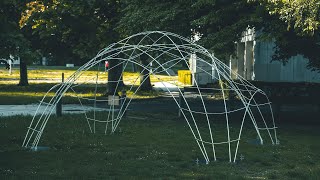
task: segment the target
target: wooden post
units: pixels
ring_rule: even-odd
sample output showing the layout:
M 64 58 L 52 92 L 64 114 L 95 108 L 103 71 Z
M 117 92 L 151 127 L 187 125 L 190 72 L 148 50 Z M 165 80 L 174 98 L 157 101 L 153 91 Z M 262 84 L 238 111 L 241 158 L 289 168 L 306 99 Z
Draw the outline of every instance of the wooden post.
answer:
M 61 117 L 62 115 L 62 109 L 61 98 L 56 105 L 56 116 Z M 64 73 L 62 73 L 62 84 L 64 81 Z

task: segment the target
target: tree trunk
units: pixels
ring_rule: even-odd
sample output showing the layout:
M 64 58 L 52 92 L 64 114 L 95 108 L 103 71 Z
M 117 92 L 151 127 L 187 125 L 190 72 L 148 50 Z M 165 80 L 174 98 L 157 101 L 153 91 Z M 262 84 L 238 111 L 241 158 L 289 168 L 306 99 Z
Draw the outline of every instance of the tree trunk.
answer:
M 109 60 L 108 78 L 107 91 L 106 95 L 112 95 L 116 93 L 116 91 L 120 91 L 121 89 L 124 85 L 123 81 L 123 77 L 121 76 L 123 68 L 122 64 L 119 65 L 120 61 L 116 60 L 111 60 L 110 62 Z
M 20 80 L 18 86 L 26 86 L 30 85 L 28 83 L 27 68 L 27 65 L 25 61 L 24 60 L 20 60 Z
M 141 66 L 140 77 L 140 90 L 145 91 L 153 90 L 152 89 L 152 87 L 150 79 L 149 71 L 146 69 L 142 67 Z M 148 60 L 148 56 L 145 54 L 144 54 L 140 56 L 140 62 L 144 67 L 148 67 L 148 63 L 149 64 L 147 60 Z

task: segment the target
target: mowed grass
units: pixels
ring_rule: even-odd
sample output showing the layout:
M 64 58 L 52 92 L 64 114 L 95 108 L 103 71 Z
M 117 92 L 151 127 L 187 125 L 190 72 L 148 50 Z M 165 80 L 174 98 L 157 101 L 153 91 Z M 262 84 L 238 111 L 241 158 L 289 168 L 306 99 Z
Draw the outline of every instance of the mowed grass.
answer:
M 69 77 L 81 67 L 68 68 L 61 66 L 28 66 L 28 78 L 31 83 L 44 83 L 61 82 L 62 77 L 62 73 L 64 73 L 65 81 Z M 96 78 L 98 75 L 98 83 L 106 83 L 108 79 L 108 73 L 102 68 L 94 67 L 86 71 L 83 72 L 77 81 L 78 82 L 87 82 L 96 83 Z M 8 74 L 8 71 L 4 69 L 0 69 L 0 84 L 16 84 L 19 82 L 20 74 L 19 68 L 15 67 L 12 71 L 12 74 Z M 130 84 L 139 85 L 139 72 L 133 72 L 125 70 L 123 73 L 123 80 L 125 84 Z M 153 75 L 150 76 L 151 82 L 168 81 L 177 81 L 177 76 L 169 76 L 165 74 L 159 74 L 155 76 Z
M 41 140 L 39 146 L 49 147 L 49 150 L 34 152 L 21 147 L 31 117 L 23 117 L 19 116 L 0 118 L 0 179 L 88 179 L 320 179 L 320 159 L 319 152 L 320 146 L 318 142 L 320 133 L 318 124 L 306 125 L 283 122 L 279 124 L 279 133 L 280 145 L 273 146 L 268 143 L 264 145 L 257 145 L 247 142 L 257 137 L 250 123 L 246 123 L 238 155 L 243 155 L 244 159 L 235 163 L 228 163 L 227 148 L 217 150 L 218 162 L 212 162 L 208 165 L 204 164 L 202 155 L 184 119 L 179 119 L 175 113 L 166 113 L 166 117 L 161 113 L 139 113 L 129 112 L 126 118 L 122 119 L 118 129 L 115 134 L 104 134 L 104 124 L 98 125 L 96 134 L 90 133 L 87 123 L 83 115 L 65 115 L 60 118 L 53 117 L 49 120 Z M 217 138 L 222 138 L 225 121 L 217 122 L 215 128 L 219 130 Z M 200 120 L 199 128 L 203 132 L 207 127 Z M 196 159 L 200 159 L 200 164 L 196 165 Z M 105 114 L 99 114 L 102 118 Z M 212 152 L 208 155 L 212 158 Z
M 32 104 L 39 103 L 43 99 L 44 95 L 48 94 L 44 100 L 45 102 L 49 102 L 51 98 L 55 95 L 55 91 L 51 91 L 47 94 L 47 92 L 48 90 L 56 84 L 52 83 L 40 83 L 36 84 L 31 84 L 28 86 L 19 86 L 12 84 L 4 85 L 0 85 L 0 105 L 11 105 Z M 106 88 L 107 88 L 105 84 L 97 84 L 97 93 L 95 93 L 95 84 L 87 84 L 74 88 L 75 92 L 69 89 L 64 95 L 62 99 L 63 104 L 79 104 L 79 101 L 77 97 L 94 99 L 94 98 L 106 100 L 107 99 L 106 95 Z M 127 95 L 129 98 L 138 99 L 155 98 L 162 94 L 161 92 L 155 91 L 139 91 L 134 94 L 138 86 L 126 86 L 122 89 L 126 90 Z M 87 103 L 92 103 L 82 99 L 82 103 L 86 104 Z M 117 93 L 120 95 L 120 92 Z
M 273 146 L 267 140 L 264 146 L 248 143 L 255 140 L 256 134 L 249 120 L 245 126 L 238 155 L 245 158 L 234 163 L 228 163 L 227 146 L 223 145 L 216 148 L 218 161 L 205 166 L 203 157 L 185 121 L 178 118 L 176 113 L 146 113 L 129 112 L 126 118 L 122 119 L 118 130 L 112 135 L 104 133 L 105 124 L 97 124 L 97 130 L 95 134 L 91 133 L 83 115 L 65 115 L 60 118 L 54 117 L 50 118 L 41 140 L 39 146 L 49 147 L 49 150 L 34 152 L 21 147 L 23 140 L 32 117 L 26 116 L 0 117 L 0 179 L 320 179 L 319 132 L 320 124 L 313 122 L 311 124 L 304 119 L 294 122 L 284 116 L 277 120 L 280 145 Z M 49 67 L 45 69 L 33 67 L 29 70 L 29 78 L 34 79 L 29 86 L 23 87 L 16 86 L 18 74 L 8 75 L 6 71 L 0 70 L 0 104 L 23 104 L 38 103 L 46 92 L 54 85 L 53 80 L 59 81 L 62 72 L 69 76 L 78 68 Z M 214 138 L 222 141 L 225 137 L 225 122 L 223 118 L 217 118 L 215 122 L 214 130 L 215 134 Z M 78 89 L 82 97 L 94 97 L 94 84 L 88 84 Z M 78 103 L 77 99 L 71 97 L 77 94 L 70 92 L 63 98 L 63 103 Z M 208 138 L 206 121 L 198 119 L 200 131 Z M 140 92 L 137 97 L 144 98 L 156 97 L 160 94 L 153 92 Z M 138 78 L 139 74 L 129 72 L 124 74 L 124 80 L 130 85 L 129 79 Z M 231 121 L 232 125 L 231 133 L 237 134 L 236 128 L 239 123 L 236 118 Z M 105 84 L 99 84 L 99 96 L 102 97 L 105 90 Z M 87 71 L 89 78 L 96 77 L 97 70 Z M 177 77 L 172 77 L 161 75 L 165 81 L 172 81 Z M 107 73 L 100 71 L 99 75 L 107 77 Z M 106 117 L 104 113 L 98 113 L 99 118 Z M 160 81 L 156 77 L 152 77 L 153 82 Z M 200 159 L 200 164 L 196 165 L 196 159 Z M 128 96 L 133 92 L 127 89 Z M 48 97 L 52 97 L 55 93 L 51 93 Z M 209 156 L 213 157 L 208 148 Z
M 0 85 L 0 104 L 3 105 L 11 105 L 26 104 L 30 104 L 39 103 L 50 88 L 56 84 L 53 83 L 42 83 L 38 84 L 31 84 L 28 86 L 19 86 L 12 84 L 4 85 Z M 63 99 L 63 103 L 76 103 L 80 102 L 76 99 L 78 98 L 73 98 L 74 96 L 79 95 L 82 97 L 94 97 L 94 87 L 93 87 L 89 85 L 81 88 L 81 93 L 77 94 L 70 91 L 66 93 Z M 45 99 L 48 100 L 55 95 L 55 91 L 53 91 L 48 94 L 48 98 Z M 103 92 L 105 88 L 101 87 L 101 91 Z M 102 96 L 102 93 L 98 93 L 98 96 Z
M 9 75 L 7 70 L 3 69 L 0 70 L 0 105 L 11 104 L 27 104 L 38 103 L 51 87 L 61 82 L 62 73 L 65 73 L 65 80 L 75 72 L 80 67 L 69 68 L 58 66 L 30 66 L 28 72 L 29 86 L 22 87 L 17 85 L 19 81 L 19 69 L 15 68 L 14 67 L 12 75 Z M 95 95 L 95 84 L 97 75 L 98 73 L 98 91 L 97 96 L 102 97 L 106 93 L 108 73 L 101 69 L 94 68 L 91 70 L 84 72 L 76 83 L 82 83 L 87 82 L 84 86 L 79 86 L 76 93 L 69 91 L 65 94 L 63 101 L 65 103 L 79 103 L 78 99 L 72 97 L 79 96 L 89 98 L 93 98 Z M 139 73 L 135 72 L 124 72 L 123 77 L 128 96 L 132 95 L 136 88 L 140 84 L 139 77 Z M 177 81 L 177 76 L 159 75 L 155 76 L 151 75 L 151 82 L 153 83 L 161 81 Z M 153 98 L 160 94 L 152 91 L 153 92 L 140 92 L 135 95 L 134 98 Z M 55 91 L 53 91 L 48 94 L 49 98 L 55 95 Z M 135 86 L 130 90 L 131 85 Z

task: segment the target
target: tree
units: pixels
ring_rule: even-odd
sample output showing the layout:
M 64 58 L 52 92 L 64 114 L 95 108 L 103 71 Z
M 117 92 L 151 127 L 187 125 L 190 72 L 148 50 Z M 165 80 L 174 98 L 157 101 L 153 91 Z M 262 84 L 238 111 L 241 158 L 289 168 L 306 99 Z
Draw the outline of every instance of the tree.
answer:
M 312 70 L 320 71 L 320 57 L 318 53 L 320 50 L 320 4 L 318 0 L 312 0 L 308 1 L 296 0 L 287 1 L 281 0 L 252 0 L 259 2 L 262 7 L 268 12 L 269 21 L 263 21 L 264 32 L 266 32 L 275 41 L 276 47 L 275 55 L 273 57 L 274 60 L 282 61 L 284 64 L 288 61 L 290 57 L 300 54 L 309 59 L 308 67 Z
M 108 79 L 107 90 L 106 95 L 113 95 L 117 92 L 115 91 L 121 89 L 124 85 L 122 75 L 123 66 L 121 61 L 120 60 L 112 59 L 113 60 L 109 61 L 109 68 L 110 66 L 108 73 Z
M 148 60 L 149 56 L 148 55 L 144 53 L 145 54 L 140 55 L 140 64 L 142 64 L 144 67 L 143 67 L 140 67 L 140 90 L 147 91 L 152 90 L 152 88 L 151 84 L 149 71 L 145 68 L 143 68 L 146 67 L 148 67 L 149 63 Z
M 192 0 L 181 0 L 177 1 L 167 0 L 147 0 L 143 1 L 139 0 L 124 0 L 122 10 L 123 15 L 118 23 L 116 28 L 119 33 L 122 37 L 126 37 L 133 34 L 145 31 L 155 31 L 155 30 L 172 32 L 186 37 L 190 36 L 191 22 L 193 13 L 190 11 L 192 3 Z
M 29 30 L 35 38 L 37 36 L 40 42 L 39 46 L 44 54 L 52 54 L 58 64 L 63 65 L 66 63 L 73 63 L 77 65 L 81 65 L 93 57 L 101 49 L 114 42 L 119 39 L 117 33 L 113 30 L 118 18 L 118 13 L 120 4 L 118 0 L 80 0 L 76 1 L 62 0 L 36 0 L 26 4 L 26 10 L 24 12 L 20 22 L 20 26 Z
M 97 52 L 108 45 L 119 40 L 119 35 L 114 29 L 119 17 L 120 0 L 79 0 L 75 1 L 63 0 L 36 0 L 28 3 L 21 19 L 20 26 L 25 28 L 32 32 L 32 36 L 40 39 L 34 43 L 41 42 L 38 45 L 44 55 L 51 53 L 57 64 L 63 65 L 66 63 L 73 63 L 77 65 L 80 65 L 86 62 L 96 55 Z M 118 62 L 110 61 L 110 69 L 108 79 L 108 94 L 114 94 L 116 84 L 115 81 L 119 80 L 121 75 L 122 69 L 117 66 Z
M 39 45 L 45 53 L 53 53 L 57 59 L 70 59 L 80 64 L 94 55 L 96 50 L 119 39 L 142 31 L 153 30 L 169 31 L 187 37 L 191 35 L 191 30 L 199 32 L 203 35 L 199 43 L 214 53 L 221 59 L 227 59 L 235 50 L 234 42 L 240 39 L 244 30 L 249 27 L 254 27 L 259 30 L 263 30 L 265 34 L 262 38 L 268 38 L 276 42 L 276 53 L 273 59 L 285 62 L 293 55 L 301 54 L 310 59 L 309 66 L 315 69 L 320 69 L 320 56 L 314 53 L 319 51 L 319 3 L 315 0 L 308 1 L 296 0 L 289 1 L 279 0 L 216 0 L 212 1 L 200 0 L 190 0 L 180 1 L 163 0 L 159 1 L 153 0 L 125 0 L 121 1 L 115 0 L 81 0 L 77 1 L 59 0 L 35 0 L 36 4 L 30 4 L 21 24 L 26 27 L 41 40 Z M 304 47 L 304 43 L 309 44 Z
M 301 0 L 289 0 L 291 1 L 285 0 L 252 0 L 257 1 L 268 10 L 271 15 L 275 14 L 278 15 L 280 19 L 287 23 L 288 29 L 294 29 L 297 34 L 304 35 L 312 35 L 319 29 L 320 23 L 320 4 L 318 0 L 307 0 L 309 1 Z
M 142 31 L 153 30 L 169 31 L 189 38 L 193 32 L 199 32 L 203 35 L 199 42 L 202 45 L 213 52 L 219 57 L 223 59 L 233 53 L 234 53 L 234 42 L 240 39 L 243 31 L 249 26 L 254 26 L 261 22 L 261 18 L 256 16 L 257 7 L 258 3 L 252 3 L 248 4 L 246 0 L 224 0 L 206 1 L 200 0 L 194 1 L 190 0 L 184 1 L 177 1 L 163 0 L 159 1 L 153 0 L 142 1 L 136 0 L 125 0 L 123 11 L 124 16 L 120 20 L 118 24 L 117 29 L 122 37 Z
M 20 78 L 19 85 L 23 86 L 28 85 L 27 70 L 27 63 L 31 61 L 31 59 L 35 57 L 36 54 L 33 51 L 29 42 L 26 38 L 24 33 L 19 27 L 19 23 L 20 15 L 23 5 L 22 1 L 12 0 L 5 0 L 0 2 L 0 19 L 2 27 L 0 29 L 0 42 L 1 40 L 0 48 L 0 52 L 1 56 L 5 57 L 9 57 L 10 54 L 20 57 Z
M 235 46 L 234 42 L 238 41 L 241 37 L 243 32 L 249 27 L 255 27 L 260 26 L 262 19 L 256 15 L 261 11 L 257 5 L 259 3 L 252 3 L 248 4 L 247 1 L 241 0 L 226 0 L 204 1 L 199 0 L 194 2 L 192 6 L 194 13 L 195 13 L 194 18 L 191 23 L 195 29 L 203 35 L 200 40 L 199 43 L 205 47 L 213 52 L 219 58 L 223 60 L 226 59 L 228 61 L 230 54 L 234 54 L 235 50 Z
M 277 0 L 252 0 L 248 1 L 242 0 L 226 0 L 204 1 L 198 0 L 192 5 L 195 13 L 192 23 L 197 29 L 203 35 L 199 42 L 205 47 L 211 50 L 221 59 L 227 59 L 235 50 L 234 42 L 238 41 L 241 37 L 244 30 L 249 27 L 255 27 L 256 30 L 263 30 L 263 35 L 258 38 L 275 42 L 275 54 L 272 59 L 285 63 L 293 56 L 300 54 L 309 59 L 308 67 L 314 70 L 320 70 L 320 56 L 316 53 L 320 51 L 319 10 L 320 3 L 316 0 L 307 1 L 295 0 L 291 1 Z
M 191 28 L 192 12 L 190 12 L 192 0 L 177 1 L 165 0 L 157 1 L 159 0 L 148 0 L 144 1 L 138 0 L 125 0 L 123 4 L 122 16 L 119 21 L 116 28 L 122 38 L 124 38 L 134 34 L 146 31 L 166 31 L 176 33 L 183 36 L 188 37 L 191 35 Z M 143 68 L 140 68 L 140 76 L 141 90 L 151 90 L 152 88 L 150 78 L 149 71 Z M 148 66 L 148 55 L 142 54 L 138 60 L 144 66 Z M 148 44 L 153 43 L 150 41 L 144 40 L 143 44 Z

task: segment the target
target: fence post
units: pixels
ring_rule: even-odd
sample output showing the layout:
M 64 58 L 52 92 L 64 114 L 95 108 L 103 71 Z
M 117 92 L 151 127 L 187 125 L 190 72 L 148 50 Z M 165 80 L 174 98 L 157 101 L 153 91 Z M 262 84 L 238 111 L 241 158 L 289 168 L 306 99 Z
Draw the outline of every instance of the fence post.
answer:
M 56 105 L 56 115 L 59 117 L 63 116 L 62 115 L 62 109 L 61 98 Z M 64 73 L 62 73 L 62 84 L 64 81 Z

